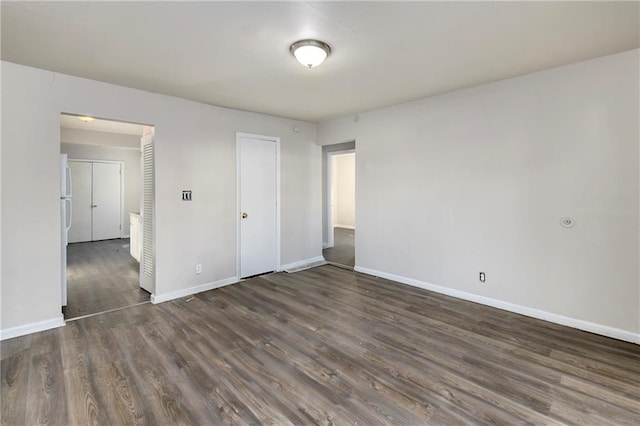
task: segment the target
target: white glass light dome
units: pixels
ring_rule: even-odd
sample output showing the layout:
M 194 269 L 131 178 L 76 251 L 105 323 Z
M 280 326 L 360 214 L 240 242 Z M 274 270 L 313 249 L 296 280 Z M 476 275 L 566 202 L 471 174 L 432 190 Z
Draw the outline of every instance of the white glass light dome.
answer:
M 290 46 L 290 51 L 297 60 L 303 65 L 310 68 L 320 65 L 331 53 L 331 48 L 326 43 L 316 40 L 309 39 L 297 41 Z

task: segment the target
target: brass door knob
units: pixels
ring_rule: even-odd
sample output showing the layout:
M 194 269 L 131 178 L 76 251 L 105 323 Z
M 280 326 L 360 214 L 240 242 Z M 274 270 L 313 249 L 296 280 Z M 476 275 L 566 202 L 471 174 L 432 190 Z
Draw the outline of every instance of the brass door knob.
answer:
M 248 214 L 244 212 L 243 212 L 241 216 L 244 220 L 245 219 L 248 217 Z

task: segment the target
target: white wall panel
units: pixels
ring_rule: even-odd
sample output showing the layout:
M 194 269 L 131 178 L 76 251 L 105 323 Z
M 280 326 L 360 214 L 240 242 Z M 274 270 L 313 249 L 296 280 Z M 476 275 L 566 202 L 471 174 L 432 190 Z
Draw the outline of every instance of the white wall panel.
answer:
M 321 168 L 320 147 L 315 144 L 315 124 L 222 108 L 13 64 L 2 61 L 2 239 L 1 328 L 5 330 L 60 317 L 60 233 L 59 192 L 60 112 L 87 114 L 108 119 L 155 125 L 156 209 L 156 292 L 158 296 L 235 277 L 235 132 L 275 135 L 281 137 L 282 265 L 321 256 Z M 193 202 L 181 201 L 183 189 L 193 190 Z M 202 273 L 196 276 L 193 266 L 202 263 Z M 292 125 L 300 127 L 300 132 L 292 132 Z
M 346 119 L 318 124 L 319 143 L 327 144 L 356 139 L 356 176 L 358 219 L 357 266 L 412 280 L 529 308 L 621 330 L 637 335 L 640 331 L 639 144 L 639 50 L 630 51 L 361 114 L 359 123 Z M 574 228 L 562 228 L 558 221 L 566 215 L 576 219 Z M 486 272 L 486 284 L 479 283 L 478 272 Z

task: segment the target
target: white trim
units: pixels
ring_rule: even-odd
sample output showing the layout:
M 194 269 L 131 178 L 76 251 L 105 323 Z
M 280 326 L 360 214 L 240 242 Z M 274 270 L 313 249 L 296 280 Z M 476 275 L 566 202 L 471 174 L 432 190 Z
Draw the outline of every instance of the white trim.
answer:
M 120 182 L 121 186 L 120 190 L 121 198 L 120 202 L 121 210 L 120 236 L 122 240 L 125 230 L 124 231 L 125 215 L 125 177 L 124 162 L 120 162 Z
M 335 228 L 341 228 L 353 230 L 357 229 L 354 227 L 356 226 L 348 225 L 344 225 L 336 224 L 332 227 Z
M 281 172 L 281 148 L 280 137 L 260 135 L 240 132 L 236 132 L 236 274 L 238 278 L 241 275 L 240 270 L 241 251 L 240 242 L 241 237 L 240 230 L 240 219 L 241 212 L 240 197 L 240 138 L 247 138 L 258 139 L 276 143 L 276 260 L 276 272 L 284 270 L 281 266 Z
M 61 313 L 59 317 L 43 321 L 28 324 L 3 330 L 0 330 L 0 340 L 4 340 L 29 334 L 60 327 L 65 325 L 64 317 Z
M 280 269 L 285 271 L 290 270 L 303 268 L 311 266 L 318 266 L 326 263 L 324 256 L 318 256 L 311 258 L 302 260 L 294 262 L 284 265 Z
M 511 312 L 547 321 L 566 326 L 636 344 L 640 344 L 640 333 L 635 333 L 612 327 L 569 317 L 545 311 L 470 293 L 436 285 L 405 277 L 361 267 L 355 266 L 354 271 L 383 278 L 457 298 L 478 303 Z
M 225 286 L 236 283 L 239 281 L 237 277 L 231 277 L 224 279 L 188 288 L 171 292 L 158 295 L 151 295 L 150 299 L 151 303 L 156 304 L 180 298 L 191 295 Z

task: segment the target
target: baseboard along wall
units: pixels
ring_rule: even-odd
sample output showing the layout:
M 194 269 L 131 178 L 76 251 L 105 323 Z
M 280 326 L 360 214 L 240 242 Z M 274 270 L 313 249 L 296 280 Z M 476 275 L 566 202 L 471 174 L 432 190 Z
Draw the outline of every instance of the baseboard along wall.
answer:
M 155 295 L 151 295 L 150 299 L 152 304 L 157 304 L 191 295 L 233 284 L 239 281 L 237 277 L 231 277 L 213 282 L 191 287 L 171 292 Z
M 281 266 L 280 270 L 290 272 L 288 271 L 304 269 L 308 267 L 314 266 L 318 266 L 325 263 L 325 260 L 323 256 L 317 256 L 315 257 L 298 261 L 287 264 Z
M 461 299 L 489 306 L 511 312 L 535 318 L 593 333 L 636 344 L 640 344 L 640 333 L 635 333 L 612 327 L 569 317 L 545 311 L 479 295 L 432 284 L 401 276 L 367 268 L 356 266 L 353 271 L 390 280 Z
M 65 325 L 64 317 L 61 313 L 58 317 L 42 321 L 2 330 L 0 330 L 0 340 L 4 340 L 29 334 L 44 331 L 51 329 L 60 327 Z

